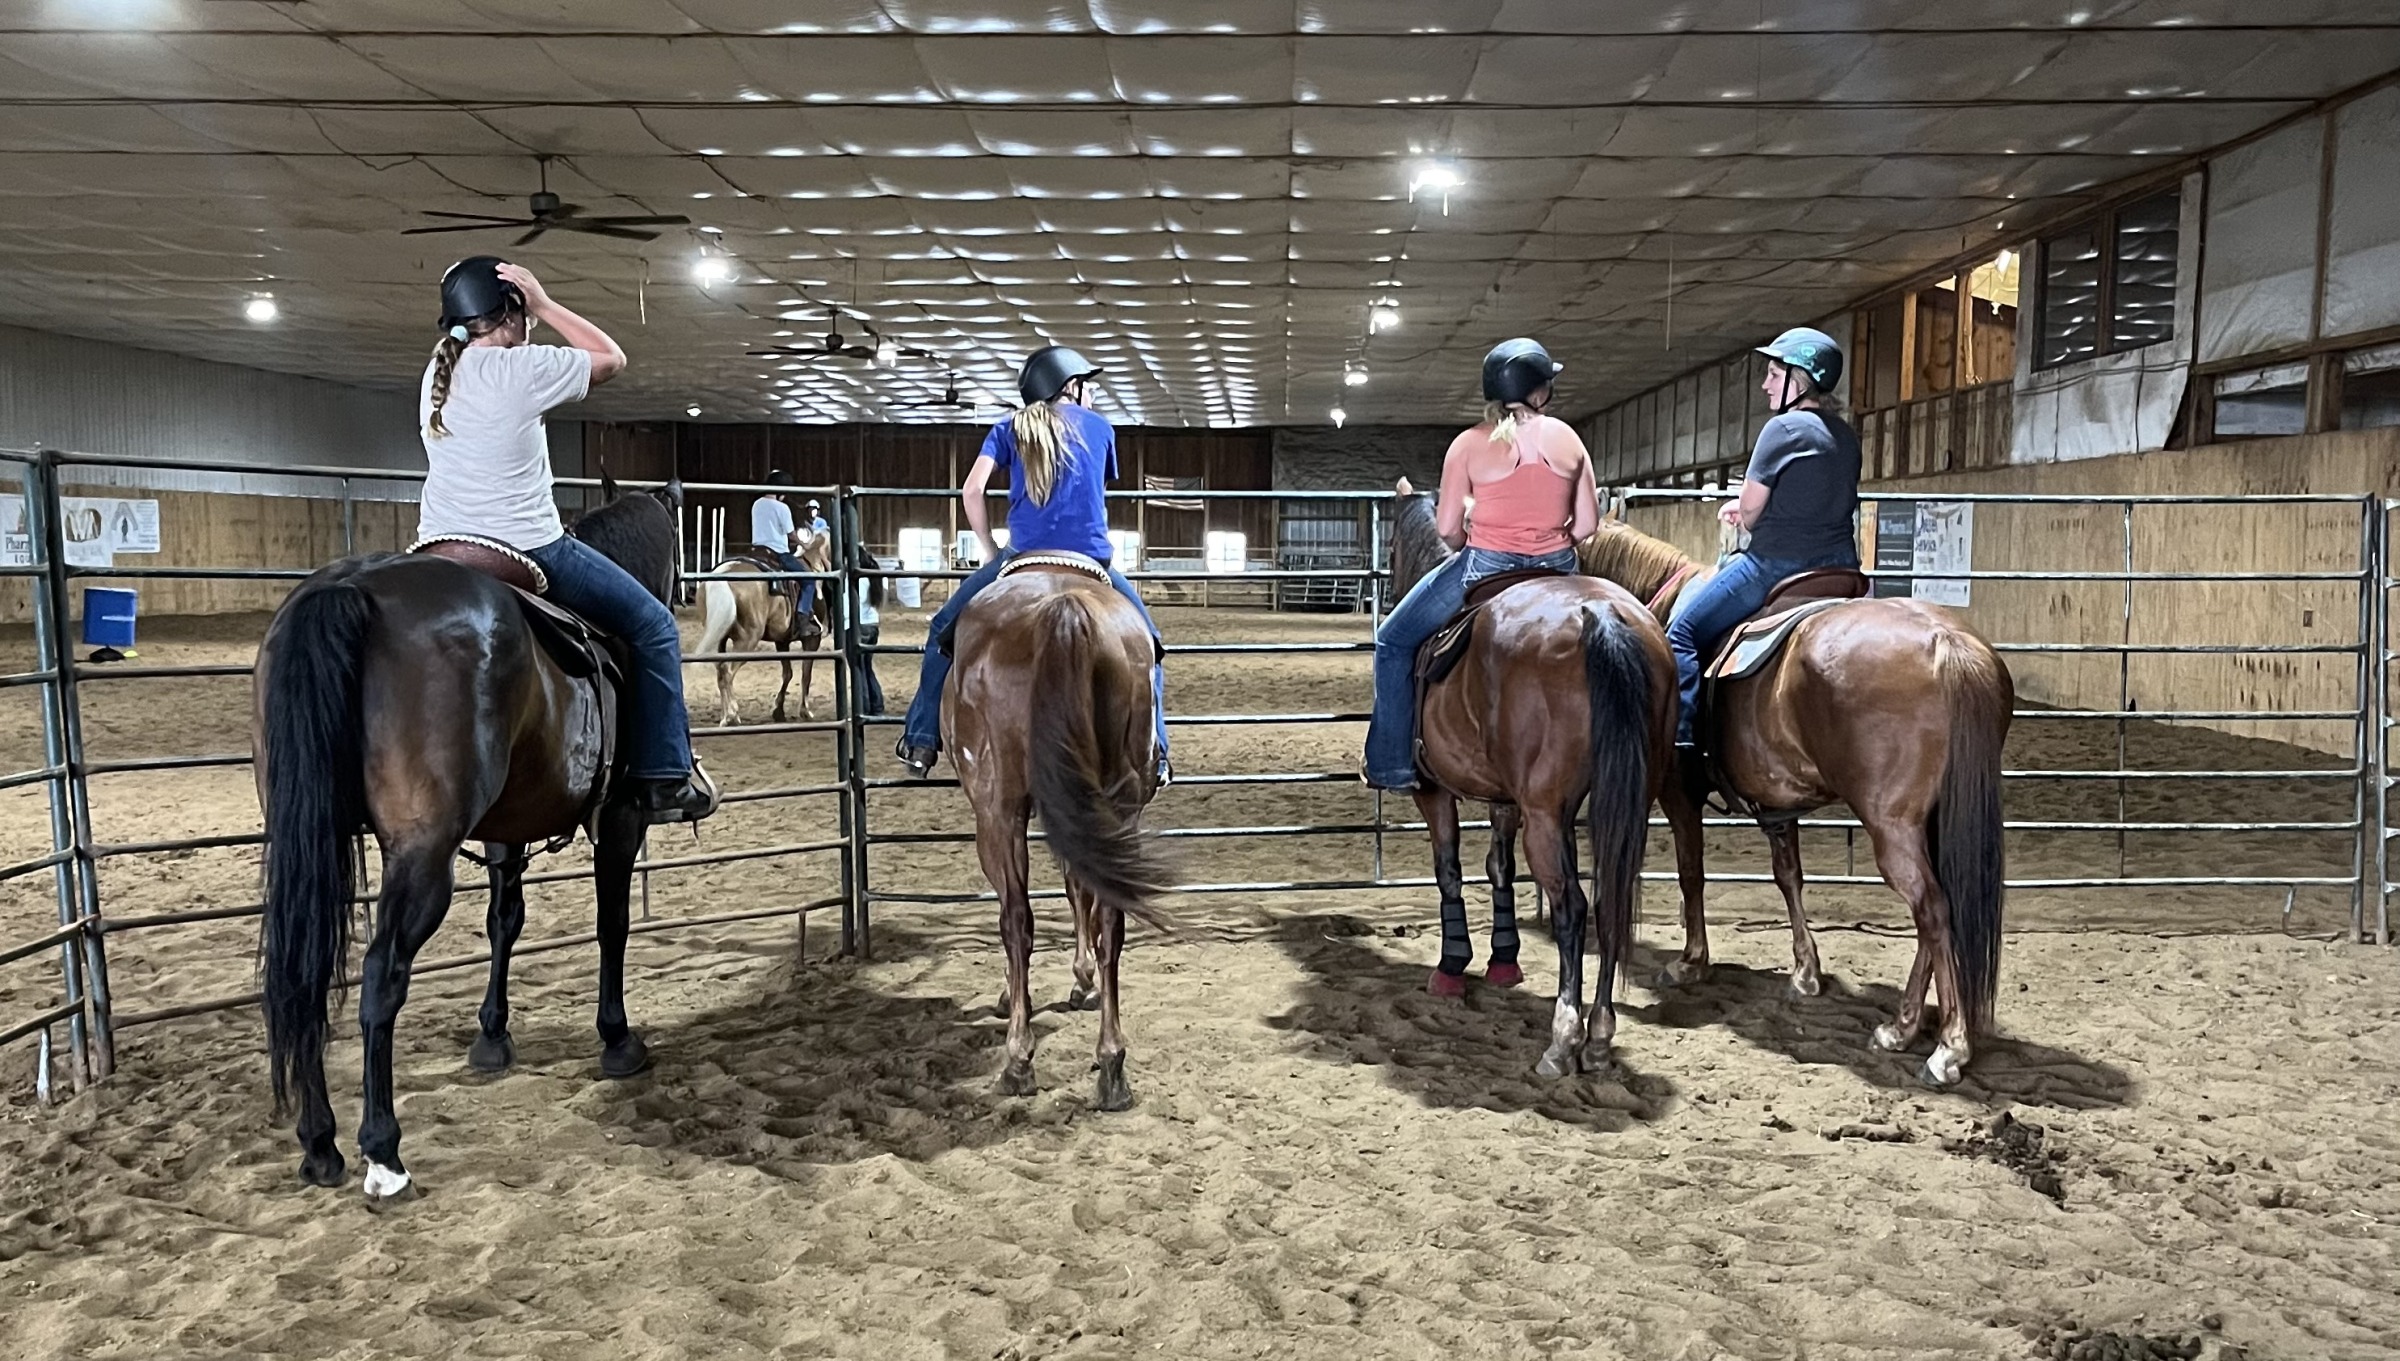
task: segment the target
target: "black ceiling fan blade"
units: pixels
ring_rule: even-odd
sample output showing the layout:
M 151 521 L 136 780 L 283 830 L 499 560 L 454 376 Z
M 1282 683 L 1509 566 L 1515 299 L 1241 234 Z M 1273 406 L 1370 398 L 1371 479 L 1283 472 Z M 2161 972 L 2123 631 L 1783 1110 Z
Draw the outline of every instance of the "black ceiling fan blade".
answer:
M 524 225 L 536 219 L 530 218 L 519 218 L 488 213 L 465 213 L 436 210 L 420 210 L 420 215 L 430 217 L 474 221 L 500 225 Z
M 546 233 L 550 228 L 551 224 L 544 223 L 535 225 L 528 231 L 518 237 L 511 243 L 512 247 L 521 247 L 529 244 Z
M 526 225 L 523 221 L 496 220 L 492 222 L 404 229 L 400 234 L 430 234 L 493 230 Z
M 554 229 L 611 238 L 646 242 L 657 238 L 660 233 L 653 231 L 639 231 L 597 224 L 589 221 L 567 221 L 550 224 Z
M 579 219 L 588 224 L 620 227 L 682 225 L 689 224 L 688 216 L 676 215 L 626 216 L 614 215 Z
M 828 352 L 820 349 L 805 349 L 790 347 L 777 347 L 766 349 L 754 350 L 746 352 L 746 357 L 760 357 L 794 359 L 816 359 L 828 357 Z

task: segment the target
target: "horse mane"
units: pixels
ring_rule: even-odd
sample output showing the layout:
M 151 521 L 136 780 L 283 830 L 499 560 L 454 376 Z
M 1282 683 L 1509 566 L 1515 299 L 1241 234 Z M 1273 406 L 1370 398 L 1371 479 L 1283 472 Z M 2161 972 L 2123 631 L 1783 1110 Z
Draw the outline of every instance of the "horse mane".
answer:
M 1676 572 L 1699 564 L 1669 543 L 1646 534 L 1618 520 L 1604 520 L 1599 529 L 1575 545 L 1579 569 L 1584 574 L 1611 581 L 1647 600 Z
M 603 485 L 612 497 L 605 505 L 580 515 L 568 532 L 626 570 L 663 603 L 672 604 L 679 575 L 676 547 L 677 513 L 683 491 L 678 479 L 656 492 L 621 493 L 603 465 Z
M 1433 496 L 1427 493 L 1414 493 L 1398 497 L 1394 517 L 1391 563 L 1393 597 L 1404 595 L 1415 583 L 1447 561 L 1454 554 L 1437 533 Z

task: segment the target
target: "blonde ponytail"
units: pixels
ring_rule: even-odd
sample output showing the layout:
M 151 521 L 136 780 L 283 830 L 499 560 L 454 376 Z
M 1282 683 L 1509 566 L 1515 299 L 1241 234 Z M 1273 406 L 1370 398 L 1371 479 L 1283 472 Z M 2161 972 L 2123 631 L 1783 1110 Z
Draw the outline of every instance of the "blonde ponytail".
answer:
M 430 413 L 425 431 L 432 438 L 447 438 L 450 433 L 444 422 L 443 410 L 450 392 L 456 365 L 468 342 L 454 334 L 446 334 L 438 344 L 434 356 L 434 372 L 430 389 Z
M 1055 487 L 1058 465 L 1064 450 L 1066 433 L 1055 399 L 1026 405 L 1012 417 L 1011 426 L 1028 501 L 1037 506 L 1046 504 Z
M 1513 447 L 1519 430 L 1519 412 L 1522 408 L 1518 405 L 1494 401 L 1485 403 L 1483 415 L 1484 423 L 1492 427 L 1490 437 L 1494 443 Z

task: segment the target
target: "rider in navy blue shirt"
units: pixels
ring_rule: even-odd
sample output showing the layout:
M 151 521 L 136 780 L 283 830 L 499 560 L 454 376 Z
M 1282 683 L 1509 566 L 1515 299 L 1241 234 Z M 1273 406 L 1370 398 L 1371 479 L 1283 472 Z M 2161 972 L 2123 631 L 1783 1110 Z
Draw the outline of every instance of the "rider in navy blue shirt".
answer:
M 962 581 L 931 623 L 918 686 L 895 754 L 916 776 L 925 777 L 939 754 L 940 698 L 953 661 L 949 651 L 957 620 L 974 596 L 998 578 L 1007 561 L 1019 553 L 1066 552 L 1085 556 L 1107 567 L 1109 579 L 1155 629 L 1137 587 L 1113 565 L 1105 498 L 1107 481 L 1117 473 L 1114 431 L 1107 419 L 1083 404 L 1087 380 L 1099 371 L 1074 350 L 1053 346 L 1035 352 L 1024 364 L 1018 387 L 1027 406 L 990 430 L 962 488 L 965 515 L 986 552 L 984 566 Z M 1005 474 L 1008 486 L 1008 547 L 1003 550 L 989 530 L 986 491 L 995 474 Z M 1168 780 L 1162 669 L 1153 668 L 1154 736 L 1161 786 Z

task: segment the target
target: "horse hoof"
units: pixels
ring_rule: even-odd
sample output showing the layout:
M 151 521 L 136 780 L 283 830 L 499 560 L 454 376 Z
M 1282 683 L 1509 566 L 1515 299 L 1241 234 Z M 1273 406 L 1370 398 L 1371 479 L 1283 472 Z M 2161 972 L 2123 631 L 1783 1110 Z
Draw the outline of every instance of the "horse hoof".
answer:
M 513 1041 L 505 1032 L 497 1036 L 481 1034 L 471 1047 L 468 1056 L 469 1066 L 480 1073 L 495 1074 L 507 1071 L 514 1063 Z
M 346 1177 L 346 1164 L 339 1153 L 330 1150 L 320 1155 L 312 1153 L 305 1156 L 299 1172 L 304 1184 L 321 1187 L 338 1187 L 344 1184 Z
M 1788 990 L 1793 998 L 1811 998 L 1821 995 L 1823 987 L 1819 974 L 1811 973 L 1803 975 L 1795 975 L 1790 979 Z
M 1524 973 L 1520 965 L 1512 962 L 1491 964 L 1487 967 L 1484 980 L 1490 987 L 1508 988 L 1517 986 L 1524 981 Z
M 601 1060 L 601 1069 L 605 1077 L 615 1079 L 629 1078 L 644 1071 L 648 1065 L 646 1045 L 637 1034 L 629 1032 L 622 1040 L 605 1048 Z
M 1129 1109 L 1133 1104 L 1133 1094 L 1124 1073 L 1124 1058 L 1121 1054 L 1096 1064 L 1098 1110 L 1114 1112 Z
M 1898 1052 L 1906 1049 L 1914 1037 L 1903 1032 L 1894 1025 L 1886 1023 L 1877 1027 L 1871 1037 L 1871 1044 L 1875 1049 L 1885 1052 Z
M 406 1193 L 411 1187 L 411 1177 L 404 1169 L 386 1167 L 369 1159 L 361 1188 L 369 1201 L 386 1201 Z
M 1427 990 L 1433 996 L 1447 998 L 1462 998 L 1466 991 L 1466 982 L 1463 974 L 1450 974 L 1437 969 L 1430 976 Z
M 1663 991 L 1675 989 L 1700 981 L 1708 974 L 1708 964 L 1679 960 L 1659 970 L 1655 980 L 1656 989 Z
M 1936 1089 L 1947 1088 L 1956 1084 L 1963 1075 L 1963 1064 L 1955 1053 L 1947 1044 L 1938 1044 L 1922 1067 L 1920 1077 L 1925 1084 Z
M 1554 1051 L 1545 1053 L 1536 1066 L 1536 1075 L 1544 1079 L 1554 1080 L 1566 1077 L 1571 1070 L 1571 1066 L 1565 1057 Z
M 1088 1011 L 1099 1009 L 1101 1003 L 1098 991 L 1079 984 L 1070 990 L 1067 1000 L 1069 1010 Z
M 1021 1067 L 1013 1066 L 1005 1067 L 998 1080 L 997 1089 L 1000 1095 L 1016 1097 L 1033 1095 L 1037 1090 L 1032 1066 L 1029 1062 Z

